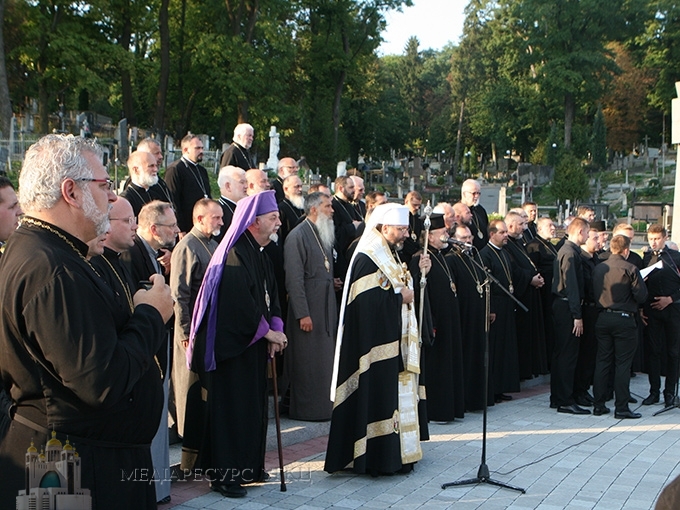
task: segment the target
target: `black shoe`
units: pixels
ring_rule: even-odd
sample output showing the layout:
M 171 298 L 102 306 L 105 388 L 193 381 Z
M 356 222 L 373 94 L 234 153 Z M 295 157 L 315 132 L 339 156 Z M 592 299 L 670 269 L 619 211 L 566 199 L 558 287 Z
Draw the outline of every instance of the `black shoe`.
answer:
M 551 401 L 550 404 L 550 408 L 553 409 L 557 409 L 559 406 L 555 403 Z
M 593 411 L 593 415 L 598 416 L 599 416 L 610 413 L 610 409 L 607 407 L 603 405 L 595 405 Z
M 635 413 L 629 410 L 625 410 L 627 411 L 615 412 L 615 418 L 618 419 L 637 419 L 641 418 L 642 415 L 639 413 Z
M 513 400 L 513 397 L 511 395 L 503 394 L 499 394 L 500 399 L 503 401 L 509 401 Z
M 580 395 L 574 398 L 575 403 L 579 406 L 589 407 L 593 405 L 593 402 L 586 397 L 585 395 Z
M 630 398 L 629 396 L 628 402 L 632 404 L 634 404 L 638 403 L 638 400 L 631 396 Z
M 660 399 L 659 393 L 651 392 L 649 396 L 642 401 L 642 405 L 652 405 L 657 403 L 661 400 Z
M 229 498 L 241 498 L 247 496 L 247 490 L 239 484 L 216 484 L 211 486 L 211 490 L 218 492 L 223 496 Z
M 171 496 L 169 495 L 157 502 L 157 504 L 161 505 L 163 504 L 167 504 L 171 502 Z
M 672 394 L 664 393 L 664 403 L 666 408 L 675 406 L 676 401 L 675 400 L 675 396 Z
M 565 406 L 560 406 L 557 408 L 557 412 L 560 413 L 572 414 L 583 415 L 591 414 L 590 410 L 582 408 L 575 404 Z

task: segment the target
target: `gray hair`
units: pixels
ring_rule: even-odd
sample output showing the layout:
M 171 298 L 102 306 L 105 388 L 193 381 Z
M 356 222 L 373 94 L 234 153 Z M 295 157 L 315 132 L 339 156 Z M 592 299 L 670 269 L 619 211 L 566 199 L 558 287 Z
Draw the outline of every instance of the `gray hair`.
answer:
M 148 230 L 152 224 L 157 224 L 166 215 L 168 210 L 174 210 L 172 204 L 158 200 L 153 200 L 142 207 L 138 215 L 138 226 L 143 230 Z
M 324 198 L 329 198 L 327 194 L 318 191 L 309 194 L 305 200 L 304 209 L 305 214 L 309 215 L 312 207 L 318 207 L 322 202 Z
M 141 140 L 137 146 L 137 151 L 150 152 L 150 151 L 154 145 L 162 149 L 161 144 L 159 141 L 153 138 L 148 137 Z
M 254 130 L 253 126 L 247 123 L 242 123 L 237 125 L 234 129 L 233 135 L 233 139 L 240 135 L 245 133 L 250 130 L 254 132 Z
M 90 153 L 101 160 L 103 153 L 102 148 L 95 140 L 71 135 L 52 134 L 45 136 L 29 147 L 25 155 L 19 179 L 20 197 L 20 204 L 23 211 L 38 211 L 50 209 L 61 199 L 61 184 L 66 179 L 72 179 L 76 182 L 93 177 L 93 170 L 85 157 L 85 153 Z
M 235 166 L 228 165 L 221 168 L 218 175 L 217 182 L 219 189 L 222 190 L 226 182 L 233 184 L 237 183 L 237 174 L 239 174 L 245 178 L 245 170 Z

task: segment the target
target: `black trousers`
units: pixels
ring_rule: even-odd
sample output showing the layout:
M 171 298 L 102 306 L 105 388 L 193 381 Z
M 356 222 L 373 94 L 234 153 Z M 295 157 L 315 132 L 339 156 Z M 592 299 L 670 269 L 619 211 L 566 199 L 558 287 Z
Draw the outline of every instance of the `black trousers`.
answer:
M 648 373 L 650 385 L 650 393 L 660 393 L 661 362 L 665 363 L 665 372 L 666 376 L 664 393 L 668 395 L 674 395 L 678 378 L 678 361 L 680 354 L 680 305 L 672 304 L 661 311 L 647 310 L 648 317 L 649 347 L 650 347 Z M 663 345 L 665 341 L 666 359 L 662 360 Z
M 609 388 L 610 372 L 614 370 L 615 411 L 620 412 L 629 410 L 628 403 L 630 396 L 629 388 L 630 378 L 630 371 L 638 342 L 637 324 L 633 314 L 624 315 L 617 313 L 601 312 L 595 326 L 598 344 L 596 365 L 594 379 L 594 399 L 596 405 L 605 405 Z
M 575 369 L 574 392 L 574 396 L 582 395 L 588 391 L 593 382 L 596 360 L 598 343 L 595 331 L 595 325 L 599 314 L 598 309 L 593 306 L 583 305 L 582 312 L 584 331 L 580 338 L 577 364 Z
M 573 321 L 568 302 L 556 297 L 553 304 L 553 313 L 555 324 L 555 339 L 551 369 L 551 402 L 558 406 L 566 406 L 574 404 L 573 393 L 575 372 L 579 350 L 580 338 L 573 335 Z

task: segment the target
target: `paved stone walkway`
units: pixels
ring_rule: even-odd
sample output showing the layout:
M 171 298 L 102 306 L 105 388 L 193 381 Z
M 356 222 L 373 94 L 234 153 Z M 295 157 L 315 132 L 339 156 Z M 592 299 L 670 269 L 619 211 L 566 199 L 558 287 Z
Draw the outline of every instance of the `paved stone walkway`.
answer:
M 651 509 L 662 488 L 680 473 L 680 409 L 674 409 L 655 417 L 651 415 L 663 407 L 631 405 L 644 415 L 640 420 L 616 420 L 612 414 L 599 417 L 558 414 L 548 406 L 548 386 L 544 384 L 516 394 L 514 400 L 490 408 L 488 421 L 487 464 L 491 472 L 491 478 L 526 489 L 526 494 L 486 484 L 442 489 L 441 484 L 475 476 L 481 461 L 482 413 L 467 413 L 464 420 L 444 424 L 430 423 L 431 440 L 422 443 L 424 456 L 411 474 L 377 478 L 346 474 L 329 475 L 322 470 L 327 435 L 284 448 L 285 470 L 287 474 L 287 492 L 280 491 L 276 450 L 267 453 L 267 465 L 272 481 L 248 487 L 248 497 L 241 499 L 228 499 L 209 491 L 206 481 L 178 482 L 173 484 L 171 504 L 160 506 L 161 510 L 215 509 L 317 509 L 321 508 L 476 509 L 543 509 L 547 510 L 576 509 Z M 631 381 L 631 389 L 640 401 L 647 395 L 648 385 L 646 375 L 639 375 Z M 306 425 L 302 422 L 292 422 L 299 428 Z

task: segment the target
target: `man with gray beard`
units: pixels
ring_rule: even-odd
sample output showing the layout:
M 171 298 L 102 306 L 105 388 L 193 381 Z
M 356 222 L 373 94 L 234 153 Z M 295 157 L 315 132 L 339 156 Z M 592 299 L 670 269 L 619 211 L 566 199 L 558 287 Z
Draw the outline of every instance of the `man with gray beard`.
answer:
M 130 183 L 120 195 L 128 200 L 132 206 L 135 218 L 137 217 L 142 207 L 146 204 L 154 200 L 159 200 L 173 204 L 172 195 L 165 182 L 159 178 L 158 173 L 159 168 L 156 157 L 152 154 L 148 152 L 138 150 L 131 154 L 127 162 L 130 173 Z
M 286 335 L 290 342 L 284 363 L 284 372 L 290 383 L 290 418 L 299 420 L 324 421 L 331 419 L 332 403 L 328 397 L 328 389 L 331 385 L 337 324 L 335 290 L 340 287 L 341 282 L 333 277 L 333 246 L 335 239 L 331 199 L 323 193 L 315 192 L 308 196 L 305 205 L 306 219 L 290 232 L 284 244 L 284 262 L 288 295 L 288 312 Z
M 305 199 L 302 193 L 302 180 L 295 174 L 287 176 L 283 181 L 283 188 L 284 196 L 283 200 L 278 203 L 280 218 L 282 224 L 279 230 L 280 245 L 283 245 L 286 237 L 299 222 L 304 213 L 304 207 Z
M 106 169 L 102 163 L 102 149 L 95 141 L 70 136 L 48 135 L 35 142 L 26 153 L 19 179 L 21 206 L 26 215 L 17 231 L 10 237 L 2 262 L 0 302 L 4 311 L 0 326 L 0 380 L 12 399 L 11 422 L 7 435 L 0 443 L 0 509 L 14 509 L 18 490 L 29 489 L 25 475 L 26 450 L 31 444 L 44 445 L 50 437 L 75 444 L 83 466 L 81 486 L 91 491 L 93 509 L 155 508 L 156 498 L 153 484 L 132 482 L 138 472 L 153 473 L 149 446 L 159 424 L 163 401 L 162 386 L 154 355 L 160 346 L 164 324 L 172 314 L 171 292 L 160 277 L 152 277 L 153 288 L 131 294 L 127 310 L 116 306 L 116 295 L 86 259 L 87 242 L 109 230 L 109 205 L 116 201 Z

